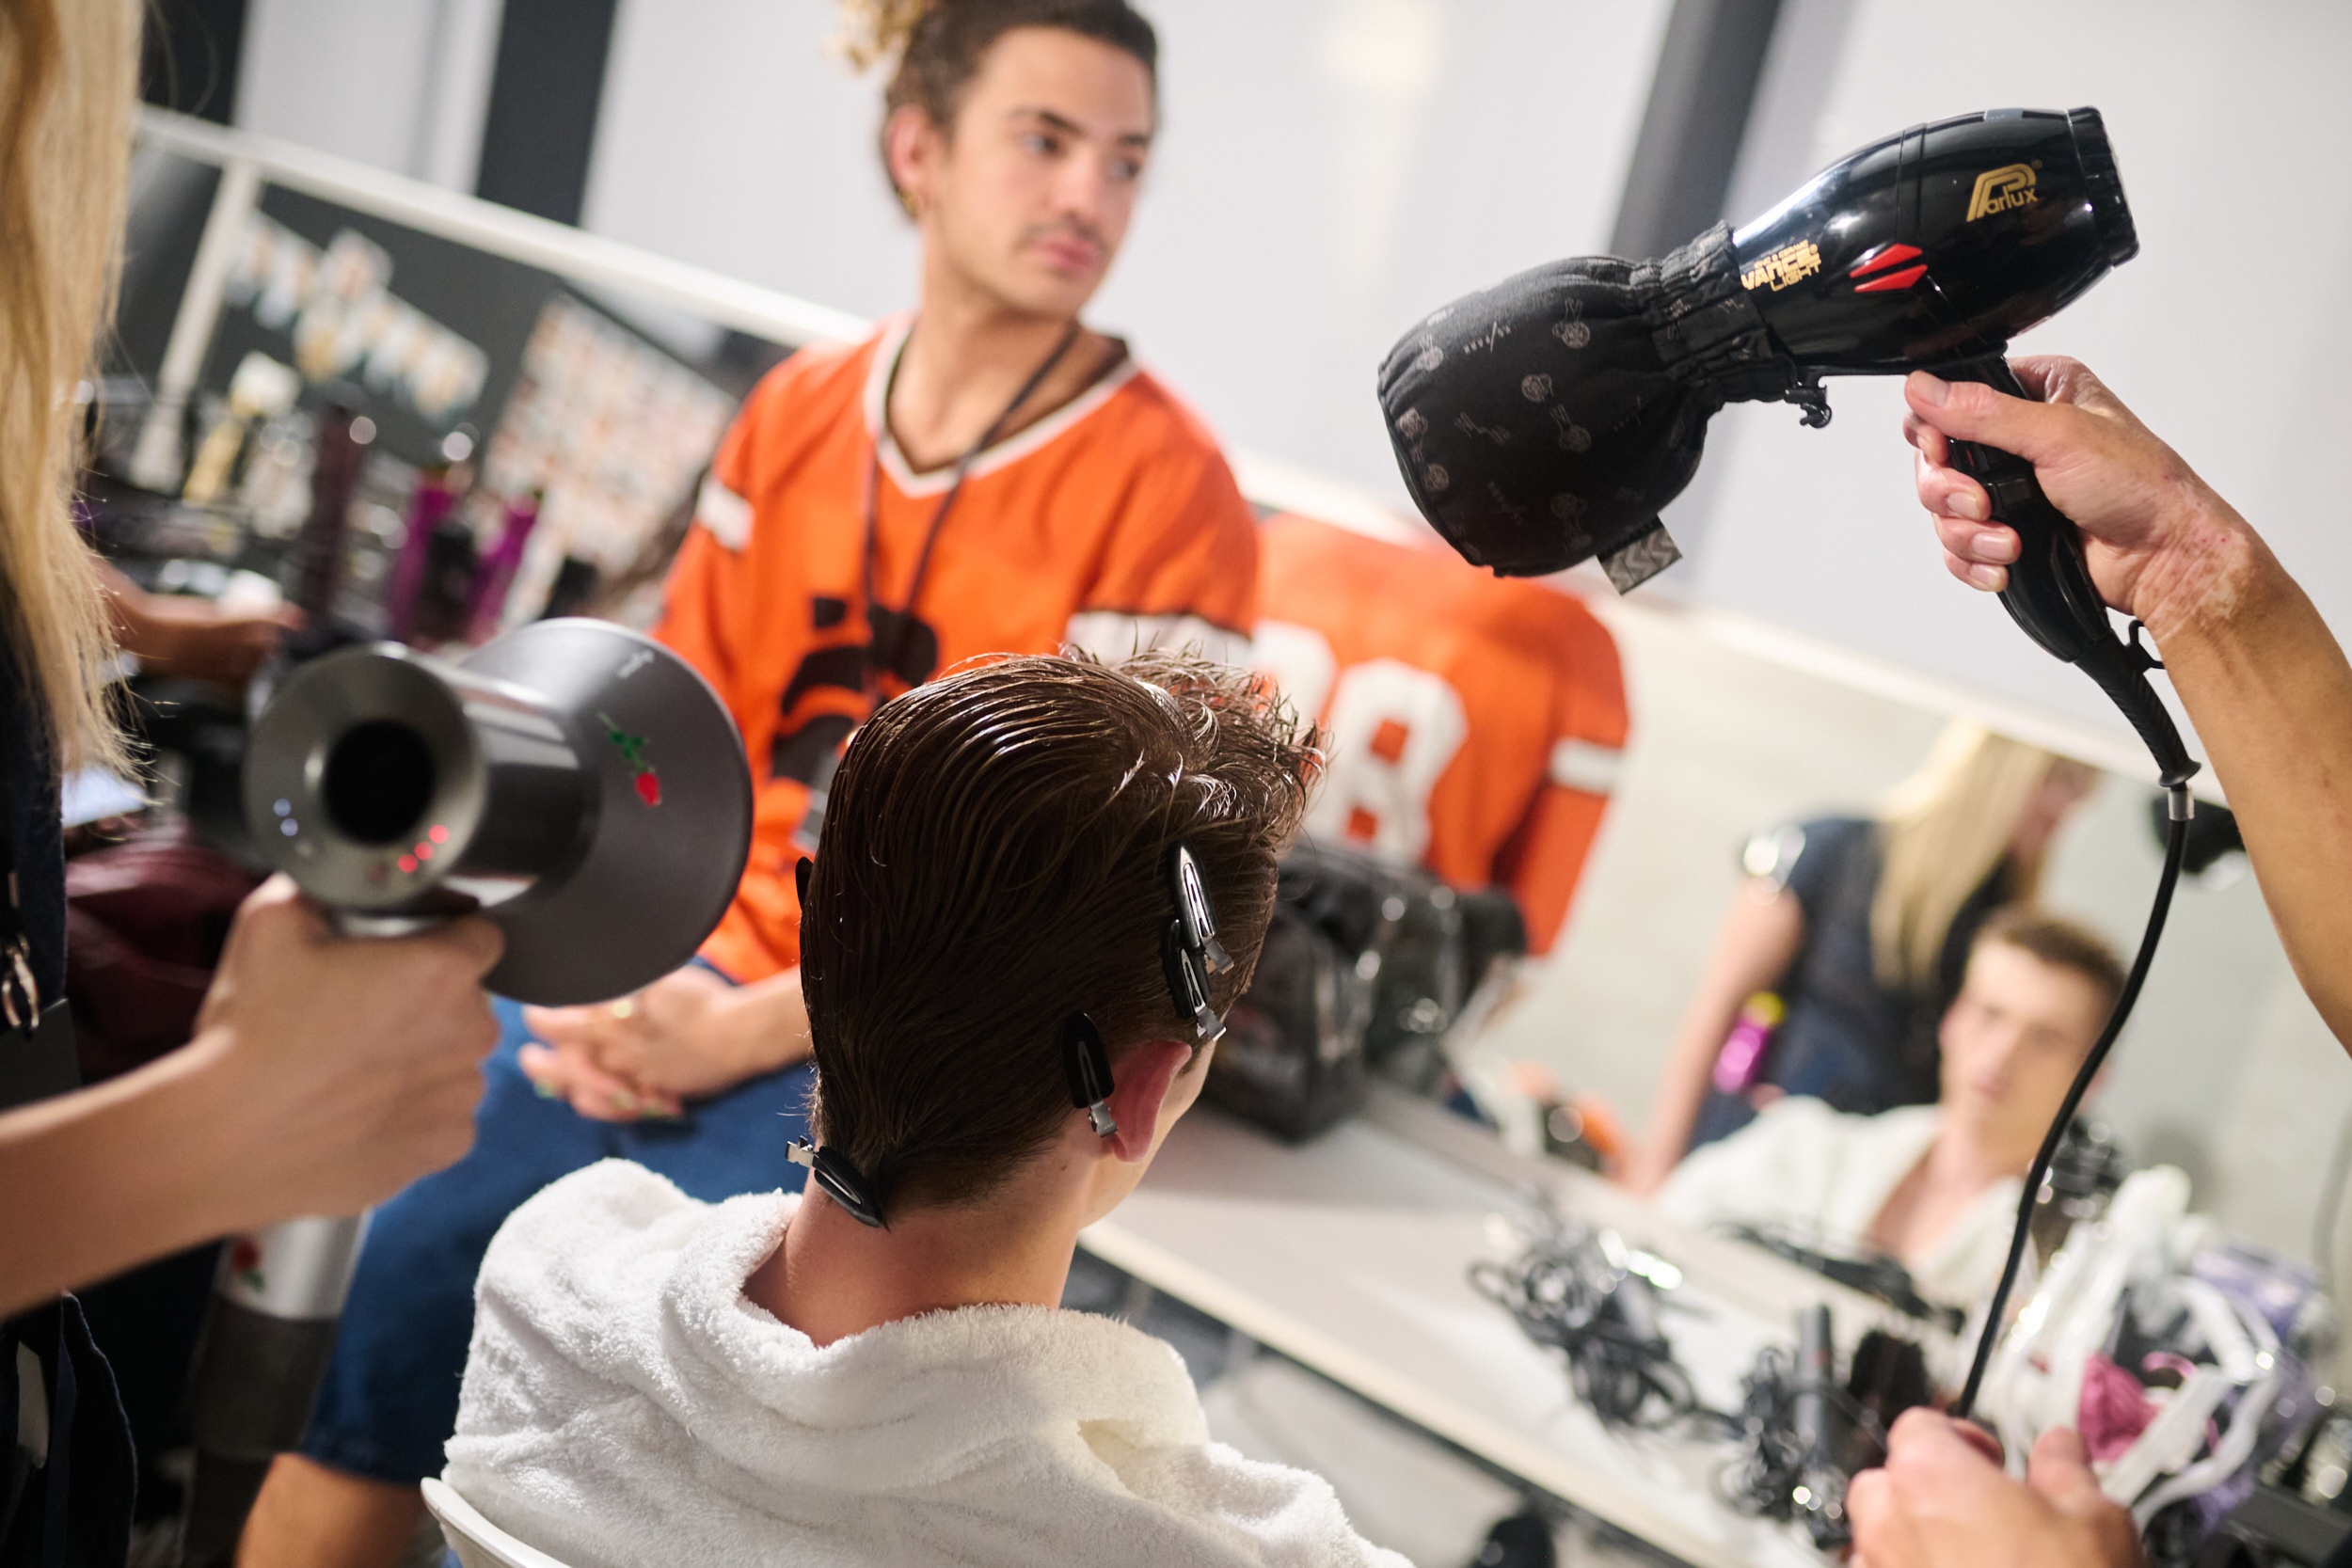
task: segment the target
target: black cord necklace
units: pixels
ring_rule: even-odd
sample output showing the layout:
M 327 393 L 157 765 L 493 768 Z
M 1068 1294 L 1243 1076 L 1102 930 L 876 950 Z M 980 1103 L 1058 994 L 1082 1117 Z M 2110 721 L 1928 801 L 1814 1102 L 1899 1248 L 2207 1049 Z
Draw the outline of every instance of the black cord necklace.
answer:
M 905 666 L 915 607 L 940 534 L 973 464 L 995 441 L 1015 414 L 1037 391 L 1075 343 L 1083 328 L 1074 317 L 1053 349 L 988 427 L 957 461 L 947 488 L 932 515 L 902 605 L 894 610 L 882 603 L 875 583 L 882 445 L 889 436 L 889 409 L 900 363 L 913 327 L 898 347 L 886 377 L 866 487 L 863 583 L 870 637 L 866 663 L 865 685 L 872 691 L 883 670 L 897 673 L 912 687 L 929 674 L 936 648 L 924 659 L 925 668 L 911 672 Z

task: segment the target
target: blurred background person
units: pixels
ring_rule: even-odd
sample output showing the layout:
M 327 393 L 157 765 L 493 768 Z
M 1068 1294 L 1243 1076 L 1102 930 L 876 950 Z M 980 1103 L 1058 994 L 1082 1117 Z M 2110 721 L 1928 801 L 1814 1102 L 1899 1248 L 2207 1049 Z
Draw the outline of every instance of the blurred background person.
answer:
M 1698 1227 L 1740 1225 L 1781 1229 L 1841 1257 L 1885 1257 L 1901 1264 L 1925 1301 L 1966 1312 L 1986 1299 L 1998 1280 L 2013 1227 L 2020 1185 L 2076 1072 L 2094 1045 L 2124 981 L 2122 964 L 2106 941 L 2073 922 L 2023 906 L 2010 906 L 1983 924 L 1969 953 L 1963 984 L 1938 1028 L 1941 1092 L 1937 1102 L 1862 1116 L 1842 1113 L 1809 1096 L 1788 1094 L 1767 1105 L 1745 1128 L 1692 1152 L 1667 1178 L 1658 1200 L 1671 1216 Z
M 1959 989 L 1976 933 L 1996 908 L 2035 897 L 2052 837 L 2097 784 L 2096 770 L 1962 721 L 1947 726 L 1921 770 L 1894 792 L 1875 817 L 1829 816 L 1757 835 L 1742 859 L 1748 876 L 1671 1046 L 1645 1132 L 1624 1173 L 1634 1191 L 1654 1192 L 1688 1149 L 1735 1132 L 1779 1094 L 1812 1096 L 1836 1111 L 1865 1115 L 1934 1101 L 1939 1086 L 1937 1027 Z M 1774 998 L 1742 1019 L 1760 992 Z
M 101 562 L 98 570 L 120 650 L 137 658 L 143 671 L 159 678 L 198 680 L 233 695 L 242 692 L 257 670 L 279 649 L 283 633 L 302 626 L 301 612 L 289 605 L 250 612 L 227 610 L 194 595 L 156 594 L 142 590 L 115 567 Z

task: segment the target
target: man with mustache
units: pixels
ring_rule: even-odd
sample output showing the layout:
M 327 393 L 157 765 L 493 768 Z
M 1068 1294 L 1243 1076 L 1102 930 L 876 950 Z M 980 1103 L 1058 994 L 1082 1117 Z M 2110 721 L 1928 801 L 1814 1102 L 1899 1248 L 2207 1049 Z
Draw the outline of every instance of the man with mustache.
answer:
M 257 1502 L 239 1559 L 245 1565 L 390 1565 L 422 1517 L 417 1481 L 441 1469 L 472 1323 L 474 1275 L 503 1217 L 550 1180 L 612 1154 L 639 1161 L 703 1200 L 801 1184 L 784 1151 L 807 1117 L 809 1031 L 800 988 L 797 863 L 814 840 L 841 744 L 879 704 L 979 653 L 1052 653 L 1067 641 L 1109 657 L 1162 646 L 1238 661 L 1254 609 L 1256 548 L 1252 518 L 1209 432 L 1114 339 L 1079 321 L 1123 241 L 1157 127 L 1154 31 L 1124 0 L 871 0 L 845 8 L 860 64 L 896 57 L 881 139 L 886 173 L 922 238 L 920 304 L 859 345 L 802 350 L 755 388 L 724 442 L 669 583 L 660 636 L 709 677 L 739 723 L 759 781 L 752 857 L 733 905 L 696 964 L 613 1005 L 508 1015 L 508 1038 L 491 1061 L 474 1154 L 377 1212 L 305 1452 L 279 1458 Z

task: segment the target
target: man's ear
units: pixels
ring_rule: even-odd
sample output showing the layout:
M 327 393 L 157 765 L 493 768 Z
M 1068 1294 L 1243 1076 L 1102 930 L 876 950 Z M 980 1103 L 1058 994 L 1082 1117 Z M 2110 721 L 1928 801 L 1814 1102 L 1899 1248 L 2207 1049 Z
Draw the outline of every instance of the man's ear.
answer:
M 883 129 L 882 141 L 886 166 L 893 184 L 901 192 L 913 214 L 929 202 L 940 148 L 939 130 L 922 108 L 912 104 L 899 107 L 890 115 Z
M 1155 1039 L 1137 1047 L 1118 1062 L 1114 1071 L 1115 1085 L 1107 1103 L 1119 1129 L 1104 1140 L 1106 1147 L 1120 1160 L 1134 1162 L 1147 1159 L 1153 1148 L 1160 1117 L 1172 1083 L 1193 1056 L 1192 1047 L 1171 1039 Z

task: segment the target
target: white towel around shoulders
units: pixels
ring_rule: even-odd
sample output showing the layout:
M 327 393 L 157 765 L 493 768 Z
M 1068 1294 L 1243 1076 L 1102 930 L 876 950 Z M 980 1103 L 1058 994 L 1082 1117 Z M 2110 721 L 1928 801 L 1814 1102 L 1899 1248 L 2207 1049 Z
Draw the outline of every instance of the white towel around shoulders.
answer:
M 516 1212 L 493 1241 L 479 1281 L 476 1327 L 445 1480 L 495 1524 L 575 1568 L 724 1568 L 957 1564 L 1059 1568 L 1096 1563 L 1201 1568 L 1406 1563 L 1357 1536 L 1324 1481 L 1211 1444 L 1194 1388 L 1170 1347 L 1110 1319 L 1035 1307 L 971 1307 L 886 1324 L 821 1348 L 743 1296 L 742 1283 L 777 1244 L 799 1199 L 772 1193 L 707 1206 L 634 1164 L 610 1160 L 557 1181 Z

